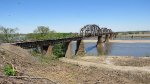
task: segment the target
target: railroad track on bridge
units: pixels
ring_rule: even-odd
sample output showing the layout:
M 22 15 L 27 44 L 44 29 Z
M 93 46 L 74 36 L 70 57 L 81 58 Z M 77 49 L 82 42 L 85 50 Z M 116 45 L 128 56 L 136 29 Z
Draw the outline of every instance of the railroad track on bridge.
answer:
M 73 41 L 82 40 L 86 38 L 92 37 L 96 37 L 97 35 L 97 37 L 105 35 L 110 35 L 114 34 L 111 29 L 104 28 L 100 28 L 100 27 L 94 24 L 95 25 L 87 25 L 82 28 L 81 28 L 79 36 L 75 37 L 67 38 L 56 39 L 42 40 L 33 41 L 25 42 L 21 42 L 15 43 L 13 44 L 21 47 L 24 48 L 34 48 L 40 45 L 44 45 L 42 46 L 49 45 L 54 45 L 55 44 L 68 42 Z
M 65 43 L 66 47 L 66 49 L 69 49 L 67 50 L 65 51 L 67 52 L 72 52 L 68 50 L 72 48 L 70 48 L 70 43 L 73 41 L 77 41 L 77 45 L 76 54 L 79 54 L 80 55 L 84 53 L 84 48 L 81 47 L 84 47 L 82 40 L 84 40 L 86 38 L 94 37 L 98 37 L 98 40 L 97 45 L 98 45 L 104 42 L 108 42 L 115 34 L 111 29 L 103 28 L 105 27 L 100 28 L 100 27 L 94 24 L 92 25 L 87 25 L 82 28 L 81 29 L 79 34 L 77 35 L 79 36 L 68 38 L 55 39 L 41 40 L 26 42 L 22 42 L 14 43 L 13 45 L 19 46 L 26 49 L 35 48 L 36 48 L 40 47 L 42 51 L 43 50 L 44 50 L 48 53 L 49 51 L 51 54 L 52 50 L 52 49 L 54 45 L 54 44 L 63 43 Z M 65 56 L 69 56 L 68 54 Z M 102 37 L 105 36 L 105 38 Z M 105 41 L 102 40 L 105 39 Z

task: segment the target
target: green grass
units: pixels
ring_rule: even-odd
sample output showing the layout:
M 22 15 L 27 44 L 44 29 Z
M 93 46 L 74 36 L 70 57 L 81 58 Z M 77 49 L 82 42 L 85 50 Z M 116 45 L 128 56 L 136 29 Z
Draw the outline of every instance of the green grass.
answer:
M 4 66 L 4 71 L 5 75 L 10 76 L 15 76 L 16 75 L 16 71 L 12 65 L 8 64 Z

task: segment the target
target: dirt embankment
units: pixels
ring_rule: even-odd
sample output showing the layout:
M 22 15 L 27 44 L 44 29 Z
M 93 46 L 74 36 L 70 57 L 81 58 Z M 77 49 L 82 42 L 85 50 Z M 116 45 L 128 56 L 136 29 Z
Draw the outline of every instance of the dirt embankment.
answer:
M 19 76 L 21 77 L 18 76 L 12 77 L 0 76 L 0 84 L 57 84 L 52 81 L 45 78 L 41 78 L 35 77 L 36 78 L 25 76 Z
M 148 84 L 150 81 L 150 74 L 148 73 L 135 71 L 131 72 L 130 71 L 124 72 L 120 70 L 117 70 L 105 67 L 105 62 L 102 68 L 98 68 L 91 66 L 90 67 L 86 66 L 82 66 L 82 65 L 65 63 L 58 60 L 51 60 L 48 58 L 44 59 L 45 61 L 49 61 L 47 62 L 40 62 L 36 57 L 30 56 L 32 55 L 25 50 L 19 47 L 14 46 L 10 45 L 1 45 L 0 48 L 0 75 L 5 75 L 3 74 L 3 70 L 4 66 L 6 63 L 12 63 L 20 74 L 18 75 L 20 76 L 24 76 L 21 78 L 6 77 L 2 77 L 0 76 L 0 84 L 5 84 L 21 83 L 34 84 L 51 84 L 55 83 L 62 84 Z
M 37 58 L 35 58 L 25 50 L 19 47 L 8 44 L 3 44 L 1 45 L 0 46 L 0 84 L 30 84 L 28 83 L 33 84 L 37 83 L 40 84 L 54 84 L 54 83 L 46 78 L 33 77 L 29 77 L 32 76 L 26 71 L 30 68 L 33 68 L 35 64 L 36 65 L 41 64 L 35 59 Z M 13 65 L 17 72 L 17 76 L 13 76 L 9 77 L 5 76 L 4 72 L 4 68 L 6 64 L 10 64 Z
M 140 67 L 150 67 L 150 57 L 113 57 L 111 59 L 110 57 L 110 61 L 115 65 L 120 66 L 127 66 Z
M 105 57 L 107 56 L 99 57 L 86 56 L 84 57 L 80 57 L 73 59 L 61 58 L 60 60 L 64 62 L 71 63 L 77 65 L 89 67 L 93 67 L 97 68 L 100 72 L 98 73 L 106 73 L 111 76 L 111 77 L 113 77 L 108 79 L 113 79 L 111 78 L 115 77 L 119 78 L 115 80 L 120 80 L 122 79 L 127 81 L 129 82 L 121 82 L 121 84 L 123 83 L 127 84 L 125 83 L 134 84 L 149 84 L 150 82 L 150 66 L 149 62 L 150 58 L 138 58 L 134 59 L 133 57 Z M 113 81 L 114 84 L 117 83 L 117 84 L 120 82 L 116 82 L 114 83 Z M 102 75 L 100 76 L 104 76 L 106 75 Z M 117 77 L 116 75 L 117 73 Z M 103 83 L 105 83 L 104 81 Z M 131 61 L 133 62 L 130 62 Z
M 108 64 L 109 66 L 109 64 L 117 66 L 126 66 L 141 67 L 146 67 L 146 66 L 150 67 L 150 57 L 139 57 L 125 56 L 98 56 L 100 57 L 96 56 L 87 56 L 83 57 L 75 58 L 78 60 L 90 62 L 101 64 Z
M 19 73 L 24 73 L 26 70 L 26 68 L 31 67 L 35 64 L 37 63 L 35 59 L 25 50 L 20 48 L 21 47 L 17 47 L 9 44 L 4 44 L 0 46 L 0 61 L 1 59 L 0 64 L 0 69 L 2 73 L 2 67 L 3 69 L 5 65 L 8 64 L 12 64 L 17 69 Z

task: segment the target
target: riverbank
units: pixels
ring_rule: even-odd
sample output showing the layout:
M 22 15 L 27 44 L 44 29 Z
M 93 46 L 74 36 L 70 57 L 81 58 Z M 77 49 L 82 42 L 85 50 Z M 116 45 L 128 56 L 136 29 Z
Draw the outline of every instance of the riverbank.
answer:
M 107 56 L 95 57 L 90 56 L 86 56 L 84 57 L 78 57 L 73 59 L 61 58 L 60 61 L 71 64 L 73 64 L 84 67 L 95 68 L 99 70 L 99 72 L 105 73 L 106 74 L 113 78 L 113 76 L 114 78 L 116 74 L 117 76 L 117 78 L 124 80 L 128 79 L 131 81 L 129 82 L 123 82 L 126 84 L 135 84 L 133 83 L 142 84 L 149 84 L 150 80 L 150 62 L 149 64 L 150 58 L 146 57 L 142 58 L 137 58 L 139 59 L 132 57 L 125 57 L 111 56 L 105 57 Z M 102 83 L 107 84 L 110 82 L 105 82 L 107 81 L 103 82 L 101 83 L 104 84 Z M 97 76 L 99 76 L 98 74 L 100 73 L 97 73 Z M 114 84 L 116 83 L 112 83 L 110 84 Z M 103 76 L 105 75 L 100 75 Z M 94 70 L 93 72 L 95 72 Z M 118 84 L 117 82 L 116 84 Z M 121 82 L 120 84 L 122 84 Z
M 111 40 L 108 42 L 111 42 L 114 43 L 112 42 L 117 43 L 150 43 L 150 40 Z M 97 40 L 83 40 L 83 42 L 97 42 Z
M 75 64 L 80 66 L 93 67 L 106 69 L 113 70 L 118 70 L 124 72 L 138 72 L 136 71 L 141 72 L 145 72 L 150 74 L 150 69 L 149 71 L 150 65 L 150 64 L 145 63 L 149 61 L 150 61 L 149 57 L 148 59 L 145 60 L 149 60 L 145 62 L 141 60 L 144 60 L 142 59 L 138 59 L 142 61 L 135 65 L 136 61 L 137 63 L 137 58 L 136 60 L 132 60 L 134 62 L 130 63 L 131 59 L 133 59 L 129 57 L 123 58 L 125 57 L 119 57 L 119 59 L 115 57 L 110 57 L 108 58 L 98 57 L 97 58 L 93 57 L 95 58 L 86 56 L 84 57 L 83 57 L 75 59 L 61 58 L 60 61 L 68 63 Z M 140 66 L 139 63 L 142 63 Z M 117 63 L 120 62 L 121 64 Z M 122 64 L 121 61 L 120 60 L 122 60 Z M 143 65 L 146 64 L 148 65 Z M 127 63 L 128 61 L 129 63 Z

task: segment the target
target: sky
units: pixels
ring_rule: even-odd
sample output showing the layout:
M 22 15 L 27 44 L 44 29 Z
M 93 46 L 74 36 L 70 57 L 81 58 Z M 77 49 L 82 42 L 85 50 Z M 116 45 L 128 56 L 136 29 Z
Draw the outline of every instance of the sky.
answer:
M 23 33 L 30 33 L 34 31 L 37 27 L 38 26 L 49 26 L 50 30 L 54 30 L 57 32 L 79 32 L 82 27 L 88 24 L 96 24 L 100 26 L 101 27 L 106 27 L 113 30 L 114 31 L 135 31 L 146 30 L 150 30 L 150 0 L 0 0 L 0 26 L 15 28 L 17 27 L 19 29 L 18 32 Z

